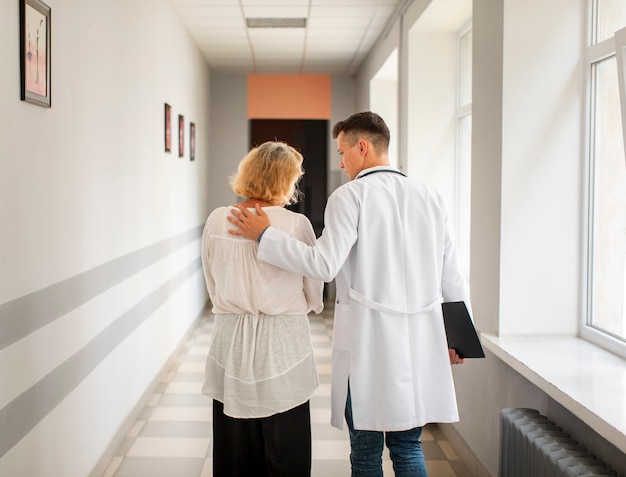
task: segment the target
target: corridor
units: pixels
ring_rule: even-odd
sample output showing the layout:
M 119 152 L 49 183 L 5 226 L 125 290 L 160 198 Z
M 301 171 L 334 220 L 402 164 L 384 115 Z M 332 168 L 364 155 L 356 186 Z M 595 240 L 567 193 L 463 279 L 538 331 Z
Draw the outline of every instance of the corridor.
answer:
M 103 477 L 212 477 L 212 412 L 210 399 L 200 393 L 204 374 L 204 362 L 208 351 L 213 323 L 212 315 L 207 314 L 198 321 L 178 355 L 171 361 L 162 381 L 111 461 Z M 320 315 L 310 315 L 310 323 L 313 343 L 320 380 L 320 385 L 311 401 L 313 477 L 345 477 L 350 475 L 349 453 L 350 449 L 347 430 L 341 431 L 330 426 L 330 388 L 332 309 L 327 309 Z M 423 448 L 430 477 L 467 477 L 471 475 L 448 442 L 444 439 L 436 426 L 428 426 L 423 432 Z M 385 451 L 384 462 L 384 476 L 393 476 L 391 461 Z

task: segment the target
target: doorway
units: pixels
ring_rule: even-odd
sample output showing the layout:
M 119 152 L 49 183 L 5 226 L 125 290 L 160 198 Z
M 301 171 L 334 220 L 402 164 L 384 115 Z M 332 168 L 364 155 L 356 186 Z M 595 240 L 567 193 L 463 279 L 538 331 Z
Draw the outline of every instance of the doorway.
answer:
M 300 152 L 304 158 L 303 166 L 305 171 L 299 185 L 304 197 L 300 202 L 288 207 L 289 209 L 303 214 L 308 217 L 312 224 L 316 237 L 319 237 L 323 229 L 323 219 L 327 196 L 328 132 L 328 120 L 270 119 L 251 119 L 249 125 L 250 148 L 255 147 L 267 141 L 284 141 Z

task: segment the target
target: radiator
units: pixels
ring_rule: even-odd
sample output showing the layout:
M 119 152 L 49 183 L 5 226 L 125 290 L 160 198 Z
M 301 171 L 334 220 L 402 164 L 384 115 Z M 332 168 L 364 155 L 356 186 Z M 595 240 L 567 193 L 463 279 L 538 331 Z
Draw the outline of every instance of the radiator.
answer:
M 564 431 L 536 410 L 523 408 L 509 408 L 501 410 L 500 417 L 500 448 L 499 477 L 564 477 L 617 476 L 615 472 L 589 452 Z

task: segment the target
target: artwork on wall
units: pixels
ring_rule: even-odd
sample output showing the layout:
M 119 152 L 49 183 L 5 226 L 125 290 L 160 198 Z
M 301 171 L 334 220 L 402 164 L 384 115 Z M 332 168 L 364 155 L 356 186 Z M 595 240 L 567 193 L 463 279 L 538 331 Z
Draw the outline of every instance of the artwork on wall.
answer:
M 172 108 L 169 104 L 165 103 L 165 152 L 172 152 Z
M 183 157 L 184 155 L 184 118 L 183 114 L 178 116 L 179 136 L 179 157 Z
M 21 79 L 21 100 L 49 108 L 51 107 L 51 8 L 39 0 L 20 0 L 20 57 Z
M 190 132 L 189 136 L 190 150 L 190 161 L 194 161 L 195 159 L 195 123 L 191 122 L 190 123 Z
M 165 152 L 171 152 L 171 107 L 169 104 L 165 103 L 164 111 L 165 117 L 164 116 L 165 132 Z

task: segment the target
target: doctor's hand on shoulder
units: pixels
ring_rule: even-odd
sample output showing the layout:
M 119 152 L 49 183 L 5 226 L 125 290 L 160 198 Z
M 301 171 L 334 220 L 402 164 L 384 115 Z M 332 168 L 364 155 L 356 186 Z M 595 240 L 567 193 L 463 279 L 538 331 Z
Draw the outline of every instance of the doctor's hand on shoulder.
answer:
M 465 358 L 461 358 L 458 354 L 455 349 L 449 349 L 449 353 L 450 361 L 451 365 L 459 364 L 463 364 L 465 362 Z
M 239 228 L 237 229 L 229 229 L 229 234 L 239 236 L 245 237 L 252 240 L 258 240 L 267 227 L 271 225 L 268 217 L 259 204 L 255 204 L 256 215 L 242 205 L 235 206 L 231 211 L 232 216 L 228 216 L 227 218 L 230 223 Z

